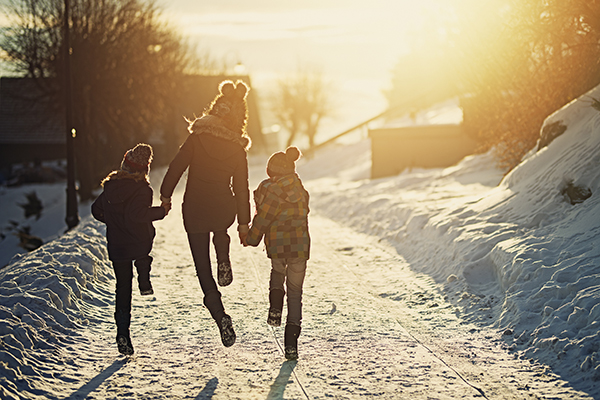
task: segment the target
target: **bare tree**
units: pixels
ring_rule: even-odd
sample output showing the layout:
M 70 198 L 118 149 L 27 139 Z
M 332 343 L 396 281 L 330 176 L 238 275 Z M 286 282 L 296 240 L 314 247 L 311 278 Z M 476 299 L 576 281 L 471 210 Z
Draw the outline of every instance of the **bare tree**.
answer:
M 496 42 L 477 49 L 464 46 L 460 49 L 465 57 L 472 58 L 476 55 L 484 62 L 479 64 L 479 68 L 463 72 L 460 77 L 469 91 L 464 101 L 465 127 L 484 142 L 485 148 L 495 147 L 500 166 L 511 168 L 518 164 L 522 158 L 538 141 L 541 127 L 545 118 L 557 109 L 600 83 L 600 3 L 585 0 L 545 1 L 528 0 L 524 1 L 506 0 L 509 6 L 504 14 L 504 22 L 497 34 Z
M 499 167 L 513 168 L 537 142 L 543 121 L 553 111 L 600 83 L 600 2 L 585 0 L 500 0 L 492 2 L 483 2 L 475 0 L 459 0 L 460 6 L 451 26 L 445 26 L 443 38 L 428 54 L 416 53 L 401 60 L 394 72 L 393 88 L 389 98 L 391 107 L 396 99 L 410 97 L 411 93 L 429 94 L 434 90 L 443 95 L 461 97 L 465 129 L 481 143 L 481 150 L 495 148 Z M 427 97 L 416 96 L 415 107 L 428 105 L 419 102 Z M 419 83 L 413 91 L 411 79 Z
M 296 74 L 277 80 L 277 90 L 273 99 L 273 110 L 278 120 L 290 134 L 287 141 L 287 146 L 290 146 L 299 134 L 305 134 L 309 142 L 309 149 L 314 146 L 315 137 L 323 118 L 330 116 L 332 112 L 331 84 L 325 80 L 323 73 L 320 69 L 299 68 Z
M 164 118 L 185 72 L 196 67 L 190 48 L 185 41 L 160 19 L 160 12 L 152 0 L 71 0 L 70 42 L 74 125 L 77 131 L 75 143 L 80 195 L 82 199 L 91 198 L 93 189 L 107 172 L 118 163 L 126 149 L 139 142 L 145 141 L 165 123 Z M 11 0 L 6 13 L 12 20 L 11 26 L 4 31 L 0 44 L 15 72 L 37 80 L 48 95 L 56 97 L 56 104 L 62 104 L 63 88 L 58 77 L 62 76 L 64 63 L 62 30 L 64 0 Z

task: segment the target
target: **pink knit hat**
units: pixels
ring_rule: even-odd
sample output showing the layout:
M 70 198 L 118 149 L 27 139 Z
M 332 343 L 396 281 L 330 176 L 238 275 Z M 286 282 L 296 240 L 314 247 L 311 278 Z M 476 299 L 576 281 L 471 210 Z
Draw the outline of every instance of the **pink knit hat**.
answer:
M 124 156 L 123 160 L 121 164 L 121 169 L 128 172 L 132 173 L 139 172 L 143 172 L 148 173 L 150 164 L 152 160 L 153 154 L 152 147 L 147 144 L 140 143 L 133 148 L 127 151 Z

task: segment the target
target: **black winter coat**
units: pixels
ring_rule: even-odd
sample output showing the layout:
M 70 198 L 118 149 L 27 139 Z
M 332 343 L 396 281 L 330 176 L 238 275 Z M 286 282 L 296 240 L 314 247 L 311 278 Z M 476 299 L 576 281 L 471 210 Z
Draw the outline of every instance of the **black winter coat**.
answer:
M 233 223 L 237 215 L 238 224 L 248 224 L 250 220 L 250 211 L 248 177 L 248 168 L 246 150 L 248 143 L 234 133 L 219 125 L 218 118 L 213 116 L 199 118 L 194 125 L 194 133 L 190 134 L 171 163 L 161 185 L 161 196 L 170 198 L 178 182 L 185 170 L 189 168 L 182 209 L 185 229 L 189 233 L 213 232 L 227 230 Z
M 164 219 L 166 210 L 161 206 L 152 207 L 153 193 L 152 188 L 145 178 L 144 174 L 131 174 L 121 171 L 111 173 L 104 184 L 104 190 L 92 205 L 92 213 L 95 218 L 107 225 L 107 237 L 109 258 L 114 261 L 135 260 L 144 257 L 150 253 L 155 235 L 155 229 L 151 221 Z

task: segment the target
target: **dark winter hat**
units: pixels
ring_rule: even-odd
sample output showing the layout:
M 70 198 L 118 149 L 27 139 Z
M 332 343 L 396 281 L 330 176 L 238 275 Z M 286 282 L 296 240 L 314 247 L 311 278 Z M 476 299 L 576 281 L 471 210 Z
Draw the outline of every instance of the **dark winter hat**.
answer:
M 277 176 L 282 176 L 290 174 L 295 173 L 295 162 L 300 158 L 301 154 L 300 150 L 296 147 L 292 146 L 287 148 L 285 152 L 277 152 L 272 155 L 269 159 L 267 163 L 267 173 L 270 177 Z
M 121 169 L 128 172 L 132 173 L 139 172 L 143 172 L 148 173 L 150 164 L 152 160 L 153 154 L 152 147 L 147 144 L 140 143 L 133 148 L 126 152 L 121 165 Z

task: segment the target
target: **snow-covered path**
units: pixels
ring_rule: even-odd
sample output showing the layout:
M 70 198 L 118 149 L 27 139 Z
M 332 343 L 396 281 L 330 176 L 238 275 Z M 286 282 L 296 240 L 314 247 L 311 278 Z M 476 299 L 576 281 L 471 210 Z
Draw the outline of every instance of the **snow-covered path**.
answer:
M 92 328 L 95 335 L 82 354 L 88 361 L 78 360 L 80 384 L 68 396 L 73 399 L 320 399 L 378 398 L 383 399 L 466 399 L 587 398 L 582 394 L 563 387 L 563 383 L 530 363 L 517 360 L 493 344 L 492 337 L 472 326 L 461 324 L 450 305 L 437 295 L 428 277 L 416 275 L 395 251 L 369 236 L 358 234 L 313 212 L 310 218 L 313 249 L 305 283 L 303 331 L 299 343 L 300 358 L 298 362 L 285 362 L 281 349 L 283 328 L 271 328 L 266 323 L 269 262 L 261 248 L 243 248 L 236 243 L 232 232 L 232 262 L 234 266 L 234 282 L 222 290 L 226 311 L 232 316 L 238 339 L 232 348 L 223 348 L 216 327 L 202 303 L 202 296 L 193 266 L 179 212 L 175 209 L 166 219 L 157 223 L 158 234 L 155 244 L 152 279 L 156 295 L 144 297 L 134 292 L 132 335 L 136 353 L 132 358 L 121 357 L 115 349 L 111 307 L 106 308 L 106 323 Z

